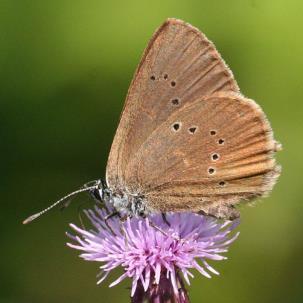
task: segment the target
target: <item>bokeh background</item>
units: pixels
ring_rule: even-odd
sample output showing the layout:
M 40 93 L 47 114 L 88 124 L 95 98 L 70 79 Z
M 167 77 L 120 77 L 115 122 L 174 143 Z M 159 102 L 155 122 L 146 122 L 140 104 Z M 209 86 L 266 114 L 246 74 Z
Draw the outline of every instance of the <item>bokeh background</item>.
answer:
M 55 210 L 29 226 L 20 224 L 24 218 L 86 182 L 104 176 L 107 157 L 128 87 L 143 50 L 155 29 L 168 17 L 182 18 L 204 31 L 215 44 L 233 71 L 243 93 L 259 102 L 270 119 L 277 139 L 283 143 L 284 151 L 278 154 L 278 161 L 283 165 L 283 173 L 271 196 L 252 208 L 247 207 L 242 210 L 241 236 L 231 247 L 228 260 L 214 264 L 222 276 L 208 280 L 197 274 L 190 289 L 192 302 L 303 302 L 303 243 L 302 239 L 303 221 L 302 141 L 303 125 L 302 34 L 303 30 L 303 1 L 260 0 L 198 1 L 156 0 L 152 1 L 52 0 L 1 0 L 0 5 L 0 71 L 1 213 L 0 303 L 69 302 L 128 302 L 128 282 L 123 283 L 113 289 L 108 288 L 109 282 L 115 275 L 100 286 L 95 285 L 98 264 L 81 261 L 75 252 L 65 246 L 67 239 L 65 235 L 69 222 L 78 222 L 78 206 L 83 201 L 88 208 L 91 204 L 84 194 L 65 212 Z

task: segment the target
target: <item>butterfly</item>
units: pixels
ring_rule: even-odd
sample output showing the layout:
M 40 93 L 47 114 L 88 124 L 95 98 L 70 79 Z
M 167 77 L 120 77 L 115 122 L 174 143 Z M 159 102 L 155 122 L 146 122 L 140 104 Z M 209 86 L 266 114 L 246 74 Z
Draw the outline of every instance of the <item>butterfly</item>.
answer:
M 274 139 L 271 127 L 262 109 L 254 101 L 243 96 L 232 73 L 212 43 L 196 28 L 181 20 L 167 19 L 154 34 L 144 52 L 131 83 L 110 152 L 106 170 L 106 182 L 98 180 L 59 200 L 55 205 L 77 192 L 89 190 L 97 200 L 111 203 L 118 212 L 123 211 L 132 216 L 142 216 L 154 212 L 181 212 L 185 211 L 201 213 L 219 218 L 232 219 L 239 217 L 238 204 L 248 202 L 257 197 L 265 195 L 271 191 L 280 173 L 281 168 L 274 159 L 274 153 L 282 148 Z M 53 206 L 27 219 L 27 223 Z

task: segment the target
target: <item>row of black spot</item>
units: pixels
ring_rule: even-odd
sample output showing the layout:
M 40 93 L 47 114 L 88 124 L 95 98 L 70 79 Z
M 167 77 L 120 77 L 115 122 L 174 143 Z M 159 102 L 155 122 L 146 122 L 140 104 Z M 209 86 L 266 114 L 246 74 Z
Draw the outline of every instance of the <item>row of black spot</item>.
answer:
M 176 81 L 171 81 L 170 84 L 173 88 L 174 87 L 176 86 Z M 155 79 L 157 78 L 153 75 L 149 78 L 153 81 L 157 80 Z M 164 74 L 163 79 L 166 80 L 168 79 L 168 75 L 166 74 Z
M 176 132 L 180 130 L 181 128 L 181 122 L 176 122 L 172 125 L 172 129 Z M 180 99 L 178 98 L 172 98 L 171 101 L 172 105 L 176 106 L 180 104 Z M 188 130 L 190 134 L 194 134 L 196 132 L 197 128 L 197 126 L 193 126 L 188 129 Z M 216 161 L 220 158 L 219 154 L 215 153 L 211 155 L 211 159 L 214 161 Z M 211 175 L 215 173 L 215 168 L 211 167 L 208 168 L 208 173 Z M 220 145 L 223 145 L 225 141 L 225 140 L 221 138 L 216 142 Z M 211 130 L 210 133 L 211 136 L 215 136 L 217 134 L 216 130 Z M 171 81 L 170 83 L 171 87 L 175 87 L 176 85 L 176 81 Z M 225 186 L 225 182 L 224 181 L 220 181 L 218 184 L 221 186 Z M 168 79 L 168 74 L 164 74 L 163 77 L 164 81 Z M 153 81 L 157 80 L 155 79 L 157 78 L 153 75 L 149 78 Z
M 172 125 L 172 128 L 175 132 L 179 131 L 181 127 L 181 123 L 180 122 L 176 122 Z M 188 130 L 190 134 L 194 134 L 198 128 L 197 126 L 192 126 L 188 128 Z
M 220 155 L 216 153 L 213 153 L 211 156 L 211 157 L 213 161 L 217 161 L 220 157 Z M 215 173 L 215 168 L 211 167 L 208 168 L 208 173 L 211 175 Z M 223 145 L 225 141 L 225 140 L 221 138 L 216 142 L 220 145 Z M 211 130 L 210 133 L 211 136 L 215 136 L 217 133 L 217 131 L 215 130 Z M 222 187 L 226 185 L 225 181 L 221 181 L 217 184 Z
M 172 126 L 173 130 L 175 131 L 179 131 L 181 128 L 181 123 L 179 122 L 175 122 Z M 196 131 L 198 127 L 197 126 L 193 126 L 188 129 L 190 133 L 194 134 Z M 221 138 L 216 142 L 220 145 L 223 145 L 225 142 L 225 140 Z M 215 130 L 211 130 L 209 134 L 213 136 L 216 135 L 216 131 Z M 214 160 L 216 160 L 215 158 Z

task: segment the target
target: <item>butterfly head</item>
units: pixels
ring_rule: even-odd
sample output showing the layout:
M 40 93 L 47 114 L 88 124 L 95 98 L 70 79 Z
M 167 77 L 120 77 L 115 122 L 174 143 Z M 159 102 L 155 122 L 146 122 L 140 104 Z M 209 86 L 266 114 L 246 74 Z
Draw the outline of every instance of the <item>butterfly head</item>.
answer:
M 95 201 L 104 203 L 110 201 L 111 199 L 112 194 L 105 181 L 101 180 L 96 180 L 83 185 L 90 188 L 89 193 Z

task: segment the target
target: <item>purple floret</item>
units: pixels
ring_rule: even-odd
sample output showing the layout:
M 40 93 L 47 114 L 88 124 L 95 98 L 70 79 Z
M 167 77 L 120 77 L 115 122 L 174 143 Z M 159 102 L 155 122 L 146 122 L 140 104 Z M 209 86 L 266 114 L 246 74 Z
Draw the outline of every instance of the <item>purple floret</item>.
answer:
M 153 214 L 144 219 L 140 218 L 129 218 L 124 222 L 117 216 L 105 221 L 107 213 L 104 209 L 96 208 L 85 212 L 94 228 L 90 230 L 84 230 L 73 224 L 69 224 L 79 235 L 69 235 L 74 243 L 67 243 L 69 247 L 82 251 L 80 255 L 84 260 L 102 262 L 98 285 L 107 277 L 110 271 L 118 267 L 122 267 L 124 272 L 118 279 L 110 284 L 110 288 L 128 277 L 132 279 L 131 297 L 135 294 L 138 284 L 146 292 L 149 288 L 157 286 L 163 277 L 171 282 L 173 292 L 177 295 L 180 290 L 180 281 L 181 274 L 185 281 L 190 284 L 189 278 L 194 276 L 190 270 L 195 269 L 208 279 L 213 274 L 220 274 L 206 261 L 211 260 L 222 260 L 227 258 L 221 255 L 227 251 L 229 245 L 238 237 L 239 233 L 232 233 L 239 221 L 227 221 L 223 222 L 206 216 L 190 213 L 168 213 L 166 217 L 169 225 L 165 222 L 160 214 Z

